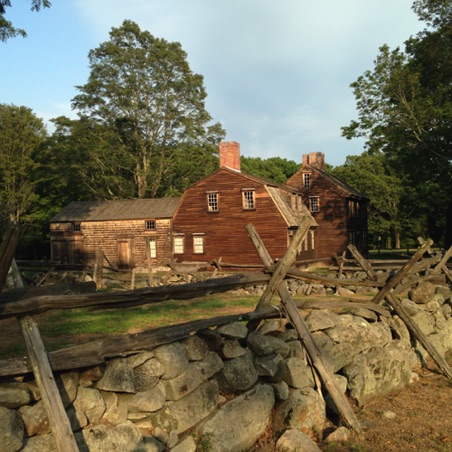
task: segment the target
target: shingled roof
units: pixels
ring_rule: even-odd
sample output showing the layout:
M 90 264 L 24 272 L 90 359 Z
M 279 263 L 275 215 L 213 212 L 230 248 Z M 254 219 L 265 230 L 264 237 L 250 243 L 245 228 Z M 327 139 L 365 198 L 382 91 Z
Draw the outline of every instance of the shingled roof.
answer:
M 165 198 L 142 199 L 124 200 L 92 201 L 78 201 L 72 202 L 50 220 L 51 223 L 60 222 L 88 221 L 127 220 L 154 218 L 172 218 L 179 204 L 181 198 L 177 197 L 169 197 Z

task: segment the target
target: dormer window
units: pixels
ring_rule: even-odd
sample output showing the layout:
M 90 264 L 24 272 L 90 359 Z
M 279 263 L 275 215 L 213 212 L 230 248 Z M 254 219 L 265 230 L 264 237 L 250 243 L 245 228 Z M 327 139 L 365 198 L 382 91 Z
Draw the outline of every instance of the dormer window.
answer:
M 311 173 L 303 173 L 303 187 L 304 189 L 308 189 L 311 188 Z

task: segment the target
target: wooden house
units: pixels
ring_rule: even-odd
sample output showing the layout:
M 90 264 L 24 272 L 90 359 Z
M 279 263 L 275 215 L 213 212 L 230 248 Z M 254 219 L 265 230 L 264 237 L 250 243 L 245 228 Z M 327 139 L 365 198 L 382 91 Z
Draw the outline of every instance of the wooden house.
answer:
M 276 259 L 284 256 L 293 235 L 302 218 L 308 216 L 312 221 L 312 217 L 303 202 L 298 190 L 288 186 L 280 185 L 240 172 L 240 145 L 235 142 L 222 142 L 220 146 L 220 169 L 196 183 L 185 191 L 175 214 L 173 228 L 173 257 L 177 262 L 212 261 L 221 258 L 222 262 L 253 265 L 262 265 L 252 242 L 247 235 L 246 226 L 250 223 L 254 225 L 272 257 Z M 317 233 L 314 222 L 304 242 L 300 258 L 315 258 L 317 239 Z
M 143 199 L 112 201 L 90 201 L 72 202 L 50 220 L 51 252 L 51 260 L 63 263 L 93 265 L 100 246 L 111 266 L 122 268 L 142 267 L 146 268 L 149 258 L 153 267 L 165 266 L 171 261 L 173 216 L 181 198 L 163 198 L 159 199 Z
M 303 155 L 303 163 L 301 168 L 285 183 L 301 192 L 303 200 L 318 224 L 319 239 L 317 243 L 317 258 L 330 258 L 335 254 L 339 255 L 346 251 L 349 244 L 355 245 L 363 255 L 367 255 L 368 251 L 367 232 L 367 210 L 368 198 L 358 192 L 348 185 L 324 171 L 324 154 L 319 152 Z

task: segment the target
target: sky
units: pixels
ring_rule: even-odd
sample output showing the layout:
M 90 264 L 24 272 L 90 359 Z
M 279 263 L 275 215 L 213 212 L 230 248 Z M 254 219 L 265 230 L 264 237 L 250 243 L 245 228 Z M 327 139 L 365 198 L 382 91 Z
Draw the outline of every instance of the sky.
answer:
M 242 156 L 264 158 L 279 157 L 301 163 L 303 153 L 323 151 L 327 163 L 336 166 L 344 164 L 347 156 L 361 154 L 364 150 L 363 139 L 347 140 L 341 136 L 341 128 L 357 117 L 356 103 L 350 84 L 367 70 L 372 70 L 380 45 L 387 44 L 392 48 L 403 47 L 405 41 L 425 27 L 411 9 L 411 0 L 52 0 L 52 8 L 30 12 L 31 0 L 14 0 L 4 16 L 16 26 L 27 30 L 28 38 L 17 37 L 0 44 L 0 103 L 27 106 L 52 129 L 51 119 L 62 115 L 77 118 L 76 112 L 71 109 L 71 99 L 80 92 L 75 88 L 86 83 L 89 77 L 88 52 L 109 39 L 110 28 L 119 27 L 125 19 L 133 21 L 156 37 L 181 43 L 192 71 L 202 75 L 207 93 L 206 108 L 215 122 L 220 122 L 227 133 L 225 141 L 239 141 Z

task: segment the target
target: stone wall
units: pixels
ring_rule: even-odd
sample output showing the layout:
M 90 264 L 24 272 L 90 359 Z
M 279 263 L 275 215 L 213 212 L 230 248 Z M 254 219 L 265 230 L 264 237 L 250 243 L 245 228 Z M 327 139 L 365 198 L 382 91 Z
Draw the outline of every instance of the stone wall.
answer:
M 199 332 L 185 340 L 158 347 L 154 350 L 108 360 L 104 365 L 57 374 L 56 378 L 80 450 L 99 451 L 228 451 L 248 450 L 265 433 L 271 432 L 278 439 L 277 450 L 319 450 L 314 441 L 324 438 L 327 419 L 337 419 L 337 414 L 328 394 L 320 394 L 315 385 L 316 378 L 308 365 L 304 350 L 294 329 L 282 318 L 263 321 L 258 330 L 248 334 L 245 324 L 237 323 Z M 348 310 L 313 310 L 304 314 L 316 342 L 327 355 L 341 387 L 354 402 L 361 406 L 372 399 L 403 388 L 413 377 L 413 370 L 425 357 L 425 351 L 411 342 L 409 332 L 397 316 L 383 317 L 370 310 L 352 308 Z M 3 452 L 56 450 L 43 404 L 32 374 L 18 378 L 3 379 L 0 383 L 0 442 Z M 449 286 L 423 283 L 401 300 L 404 307 L 442 354 L 452 350 L 452 294 Z M 306 286 L 289 281 L 292 292 L 307 291 Z M 321 286 L 309 286 L 309 291 L 325 291 Z M 335 439 L 344 431 L 342 427 L 332 434 Z

